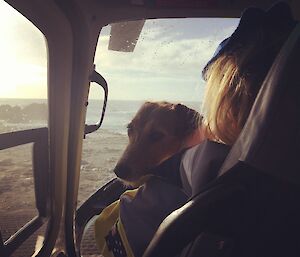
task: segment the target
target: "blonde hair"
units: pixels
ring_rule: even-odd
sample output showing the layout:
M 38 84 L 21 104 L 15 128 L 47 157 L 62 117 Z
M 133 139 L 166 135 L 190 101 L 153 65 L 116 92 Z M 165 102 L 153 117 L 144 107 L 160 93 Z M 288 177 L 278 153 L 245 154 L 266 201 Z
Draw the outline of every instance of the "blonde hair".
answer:
M 204 132 L 207 138 L 211 140 L 221 142 L 230 145 L 234 143 L 241 131 L 246 121 L 258 91 L 263 78 L 261 78 L 263 74 L 252 74 L 246 71 L 249 64 L 249 60 L 253 59 L 253 54 L 256 52 L 254 46 L 249 46 L 248 49 L 237 50 L 234 54 L 224 54 L 212 63 L 206 72 L 205 77 L 207 81 L 206 90 L 203 106 L 204 118 L 203 122 Z M 260 71 L 263 73 L 266 71 Z

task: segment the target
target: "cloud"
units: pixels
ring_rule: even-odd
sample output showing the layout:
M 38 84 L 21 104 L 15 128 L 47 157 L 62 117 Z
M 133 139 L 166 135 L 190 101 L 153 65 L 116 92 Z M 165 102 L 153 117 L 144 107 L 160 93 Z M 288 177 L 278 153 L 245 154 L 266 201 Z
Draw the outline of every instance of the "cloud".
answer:
M 231 34 L 236 26 L 228 26 L 214 33 L 203 35 L 196 37 L 193 33 L 193 27 L 189 26 L 189 34 L 178 30 L 170 25 L 166 28 L 159 25 L 159 21 L 147 25 L 147 21 L 138 41 L 135 51 L 131 53 L 116 52 L 107 50 L 109 39 L 109 35 L 100 36 L 95 57 L 96 68 L 107 78 L 112 89 L 112 98 L 127 97 L 134 99 L 153 97 L 155 95 L 159 98 L 180 98 L 175 96 L 176 92 L 186 98 L 199 99 L 199 91 L 203 91 L 203 81 L 201 81 L 201 70 L 213 54 L 217 46 L 223 39 Z M 122 94 L 118 93 L 116 89 L 121 90 Z M 195 90 L 196 86 L 202 90 Z M 126 87 L 126 94 L 123 93 Z
M 196 39 L 177 39 L 169 38 L 149 40 L 145 39 L 137 44 L 135 52 L 131 53 L 126 53 L 116 52 L 105 50 L 108 43 L 108 37 L 100 38 L 96 56 L 96 63 L 102 70 L 111 71 L 115 74 L 131 73 L 135 73 L 135 76 L 143 76 L 147 75 L 151 76 L 155 75 L 172 77 L 177 76 L 189 76 L 191 72 L 200 74 L 201 69 L 211 56 L 219 42 L 210 38 Z

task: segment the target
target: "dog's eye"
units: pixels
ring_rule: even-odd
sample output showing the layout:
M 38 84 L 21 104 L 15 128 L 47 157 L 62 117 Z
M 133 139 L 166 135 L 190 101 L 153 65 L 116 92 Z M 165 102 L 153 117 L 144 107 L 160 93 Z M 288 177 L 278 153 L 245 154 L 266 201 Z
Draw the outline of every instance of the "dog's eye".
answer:
M 155 132 L 151 132 L 149 135 L 149 139 L 152 141 L 156 141 L 160 140 L 165 136 L 164 133 L 157 131 L 153 131 Z

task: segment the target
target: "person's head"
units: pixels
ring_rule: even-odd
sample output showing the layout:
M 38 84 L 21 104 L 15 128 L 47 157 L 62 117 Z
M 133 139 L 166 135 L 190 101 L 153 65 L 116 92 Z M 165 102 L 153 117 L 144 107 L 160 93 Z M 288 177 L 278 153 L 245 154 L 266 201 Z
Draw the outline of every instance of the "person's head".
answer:
M 294 27 L 296 22 L 293 19 L 289 8 L 284 2 L 276 5 L 266 12 L 256 8 L 252 8 L 245 11 L 235 32 L 221 43 L 213 57 L 205 67 L 202 74 L 207 83 L 206 88 L 206 92 L 203 105 L 204 115 L 204 130 L 207 138 L 216 141 L 231 145 L 235 142 L 246 121 L 257 94 L 270 67 L 283 44 Z

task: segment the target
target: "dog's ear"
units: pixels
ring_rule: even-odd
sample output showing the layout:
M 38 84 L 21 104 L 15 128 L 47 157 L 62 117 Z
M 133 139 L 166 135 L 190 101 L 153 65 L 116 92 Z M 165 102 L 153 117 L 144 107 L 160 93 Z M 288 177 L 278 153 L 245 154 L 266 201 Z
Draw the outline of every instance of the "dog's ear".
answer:
M 200 126 L 201 126 L 202 117 L 197 111 L 193 110 L 182 104 L 176 104 L 174 109 L 178 118 L 177 129 L 177 135 L 187 135 L 196 129 Z

